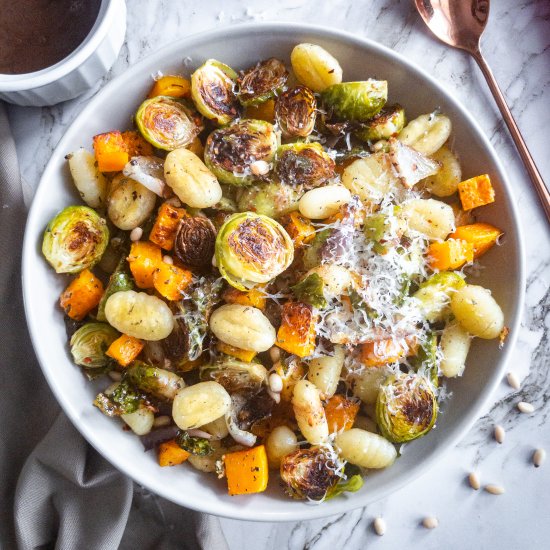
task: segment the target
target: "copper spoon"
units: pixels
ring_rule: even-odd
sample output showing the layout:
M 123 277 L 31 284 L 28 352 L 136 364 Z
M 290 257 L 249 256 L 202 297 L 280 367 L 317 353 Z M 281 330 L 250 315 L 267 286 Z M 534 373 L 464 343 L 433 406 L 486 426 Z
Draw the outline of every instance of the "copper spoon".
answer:
M 442 41 L 451 46 L 464 50 L 473 56 L 485 77 L 496 102 L 506 123 L 520 155 L 538 194 L 548 220 L 550 221 L 550 194 L 538 170 L 491 70 L 484 59 L 480 50 L 480 39 L 488 20 L 490 0 L 415 0 L 416 8 L 431 31 Z

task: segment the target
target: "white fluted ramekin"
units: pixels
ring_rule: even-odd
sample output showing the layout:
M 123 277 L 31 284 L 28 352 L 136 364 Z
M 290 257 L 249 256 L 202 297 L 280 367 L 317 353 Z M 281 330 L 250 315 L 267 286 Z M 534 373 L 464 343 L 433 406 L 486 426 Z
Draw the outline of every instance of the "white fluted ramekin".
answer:
M 66 58 L 52 66 L 32 73 L 11 75 L 0 74 L 0 98 L 10 103 L 25 106 L 42 106 L 53 105 L 76 97 L 91 88 L 111 67 L 115 61 L 123 44 L 126 28 L 126 6 L 124 0 L 103 0 L 94 26 L 82 44 Z

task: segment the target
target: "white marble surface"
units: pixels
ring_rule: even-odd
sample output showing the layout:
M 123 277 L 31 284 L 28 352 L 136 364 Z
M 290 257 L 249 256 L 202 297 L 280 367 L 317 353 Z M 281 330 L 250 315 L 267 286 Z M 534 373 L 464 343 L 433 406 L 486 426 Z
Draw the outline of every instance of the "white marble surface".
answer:
M 516 393 L 503 381 L 491 406 L 461 443 L 447 453 L 445 460 L 422 478 L 384 500 L 365 508 L 322 520 L 285 524 L 257 524 L 223 519 L 223 527 L 232 549 L 265 548 L 311 549 L 400 548 L 429 550 L 438 548 L 517 549 L 550 548 L 550 462 L 536 470 L 530 458 L 535 447 L 550 449 L 550 376 L 546 375 L 550 365 L 550 232 L 513 145 L 479 71 L 465 54 L 447 48 L 429 37 L 410 0 L 288 0 L 268 1 L 213 0 L 209 2 L 128 0 L 128 36 L 120 56 L 106 80 L 111 79 L 155 49 L 185 35 L 215 27 L 253 20 L 278 20 L 317 23 L 357 33 L 387 45 L 430 72 L 470 108 L 495 147 L 513 184 L 521 214 L 527 249 L 528 289 L 522 331 L 508 368 L 522 379 L 522 389 Z M 546 0 L 494 0 L 483 48 L 544 178 L 550 183 L 550 3 Z M 101 83 L 85 97 L 51 108 L 9 108 L 16 139 L 23 175 L 31 190 L 36 184 L 51 152 L 67 127 Z M 478 469 L 483 483 L 501 483 L 507 490 L 501 497 L 473 491 L 464 480 L 470 470 Z M 372 529 L 372 519 L 381 514 L 387 522 L 387 534 L 380 539 Z M 441 523 L 438 529 L 429 532 L 419 524 L 425 515 L 436 515 Z M 495 422 L 506 427 L 506 440 L 502 446 L 493 441 L 492 432 Z M 520 415 L 514 405 L 521 400 L 533 402 L 537 411 L 531 415 Z

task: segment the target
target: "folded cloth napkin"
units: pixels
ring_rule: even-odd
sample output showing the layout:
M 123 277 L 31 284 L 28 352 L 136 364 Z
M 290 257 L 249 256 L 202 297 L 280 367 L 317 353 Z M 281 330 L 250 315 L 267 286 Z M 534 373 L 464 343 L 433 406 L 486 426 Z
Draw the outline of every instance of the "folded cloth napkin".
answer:
M 228 549 L 218 518 L 193 512 L 166 501 L 138 486 L 110 465 L 85 441 L 58 407 L 38 367 L 29 338 L 24 316 L 20 280 L 21 250 L 26 214 L 16 152 L 4 104 L 0 103 L 0 376 L 2 392 L 0 403 L 0 503 L 0 547 L 28 549 L 46 548 L 73 549 L 195 549 L 224 550 Z

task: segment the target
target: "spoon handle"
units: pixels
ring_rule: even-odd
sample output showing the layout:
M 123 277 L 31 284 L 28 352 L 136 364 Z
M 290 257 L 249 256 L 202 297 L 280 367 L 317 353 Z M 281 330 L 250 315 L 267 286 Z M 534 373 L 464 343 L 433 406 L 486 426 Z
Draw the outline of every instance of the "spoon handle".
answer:
M 491 91 L 505 121 L 528 173 L 534 185 L 543 207 L 548 221 L 550 221 L 550 194 L 536 166 L 518 127 L 502 93 L 490 68 L 483 57 L 480 51 L 472 52 L 472 54 L 484 75 Z

